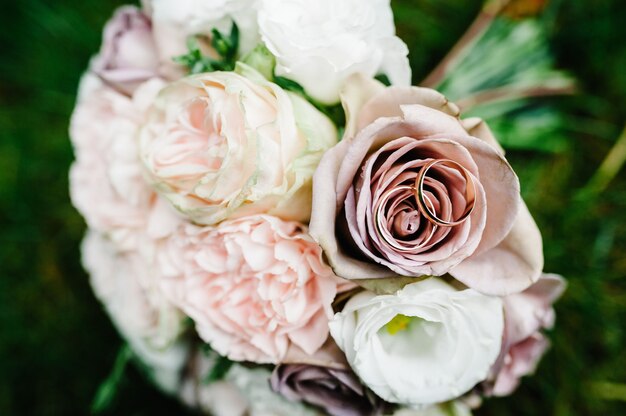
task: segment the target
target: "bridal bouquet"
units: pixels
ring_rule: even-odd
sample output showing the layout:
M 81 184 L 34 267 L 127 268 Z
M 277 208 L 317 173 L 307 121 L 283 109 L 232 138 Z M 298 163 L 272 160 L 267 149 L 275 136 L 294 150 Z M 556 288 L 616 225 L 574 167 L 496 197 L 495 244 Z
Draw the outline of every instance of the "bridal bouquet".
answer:
M 477 117 L 463 117 L 458 106 L 433 89 L 412 86 L 407 47 L 396 35 L 389 0 L 215 0 L 147 0 L 140 7 L 120 7 L 104 28 L 102 47 L 82 79 L 70 130 L 76 158 L 70 172 L 72 201 L 89 226 L 81 251 L 94 291 L 128 345 L 124 354 L 133 357 L 159 387 L 194 408 L 214 415 L 466 415 L 483 397 L 509 395 L 523 376 L 532 372 L 549 343 L 541 331 L 554 325 L 553 303 L 565 288 L 561 276 L 543 273 L 542 237 L 520 195 L 520 182 L 487 124 Z

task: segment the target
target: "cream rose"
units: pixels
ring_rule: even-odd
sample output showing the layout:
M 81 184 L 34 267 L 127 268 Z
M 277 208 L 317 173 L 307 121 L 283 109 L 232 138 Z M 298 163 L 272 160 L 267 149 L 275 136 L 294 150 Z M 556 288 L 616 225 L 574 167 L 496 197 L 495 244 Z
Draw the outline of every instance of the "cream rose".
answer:
M 333 103 L 339 101 L 339 92 L 347 78 L 355 72 L 371 77 L 384 72 L 395 85 L 410 85 L 411 72 L 407 57 L 408 48 L 395 34 L 394 22 L 389 0 L 320 0 L 313 2 L 305 0 L 285 1 L 261 0 L 259 4 L 259 26 L 262 39 L 268 48 L 277 58 L 276 73 L 300 83 L 311 96 L 324 103 Z
M 323 248 L 337 275 L 379 288 L 386 285 L 394 289 L 407 282 L 393 274 L 412 277 L 450 274 L 468 286 L 484 293 L 502 295 L 521 291 L 539 278 L 543 265 L 541 235 L 521 198 L 518 179 L 486 125 L 477 119 L 460 120 L 458 108 L 436 91 L 423 88 L 384 87 L 375 81 L 356 76 L 343 95 L 348 120 L 344 139 L 324 155 L 314 176 L 313 205 L 310 232 Z
M 341 312 L 336 314 L 330 325 L 331 335 L 346 355 L 348 361 L 355 372 L 367 386 L 385 400 L 414 407 L 426 406 L 458 398 L 486 378 L 500 351 L 503 331 L 503 314 L 501 298 L 485 296 L 471 289 L 459 291 L 438 279 L 432 278 L 420 282 L 409 284 L 393 295 L 376 295 L 371 292 L 362 292 L 350 299 Z
M 148 121 L 141 133 L 141 154 L 150 180 L 156 189 L 178 209 L 195 222 L 203 224 L 215 224 L 227 218 L 263 213 L 267 213 L 289 220 L 308 221 L 311 208 L 311 177 L 324 151 L 336 143 L 336 131 L 330 120 L 304 100 L 267 81 L 252 69 L 243 65 L 238 68 L 244 75 L 232 72 L 215 72 L 188 77 L 167 87 L 160 95 L 151 110 Z

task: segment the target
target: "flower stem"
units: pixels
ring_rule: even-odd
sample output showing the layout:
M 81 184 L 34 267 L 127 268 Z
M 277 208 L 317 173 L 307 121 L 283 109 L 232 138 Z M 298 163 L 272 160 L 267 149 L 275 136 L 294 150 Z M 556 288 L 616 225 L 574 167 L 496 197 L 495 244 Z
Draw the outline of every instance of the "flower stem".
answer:
M 441 83 L 452 68 L 470 51 L 472 47 L 485 33 L 498 15 L 511 0 L 487 0 L 478 15 L 468 29 L 450 51 L 431 73 L 420 83 L 420 86 L 432 88 L 436 88 Z
M 581 190 L 580 194 L 597 194 L 603 192 L 612 180 L 619 172 L 626 161 L 626 126 L 602 163 L 585 187 Z

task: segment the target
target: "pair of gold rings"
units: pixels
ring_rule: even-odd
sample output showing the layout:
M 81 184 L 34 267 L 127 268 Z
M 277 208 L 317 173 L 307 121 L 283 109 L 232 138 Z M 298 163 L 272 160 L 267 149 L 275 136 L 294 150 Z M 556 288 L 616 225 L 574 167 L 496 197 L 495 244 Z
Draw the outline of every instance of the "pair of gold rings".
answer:
M 430 222 L 435 226 L 448 227 L 452 227 L 461 224 L 470 216 L 474 209 L 476 197 L 476 188 L 472 175 L 468 170 L 458 163 L 448 159 L 434 159 L 424 165 L 420 170 L 415 181 L 415 185 L 400 185 L 385 192 L 381 197 L 375 207 L 375 216 L 376 230 L 380 237 L 396 248 L 404 250 L 406 247 L 396 247 L 397 245 L 389 233 L 385 226 L 385 207 L 390 198 L 395 195 L 402 192 L 410 191 L 414 194 L 420 213 Z M 426 194 L 424 189 L 426 176 L 430 169 L 438 165 L 456 170 L 462 175 L 466 182 L 465 191 L 466 208 L 458 218 L 452 218 L 444 219 L 439 217 L 435 211 L 435 207 L 433 202 Z M 431 234 L 426 240 L 428 242 L 438 227 L 432 227 Z M 448 216 L 451 217 L 452 213 Z

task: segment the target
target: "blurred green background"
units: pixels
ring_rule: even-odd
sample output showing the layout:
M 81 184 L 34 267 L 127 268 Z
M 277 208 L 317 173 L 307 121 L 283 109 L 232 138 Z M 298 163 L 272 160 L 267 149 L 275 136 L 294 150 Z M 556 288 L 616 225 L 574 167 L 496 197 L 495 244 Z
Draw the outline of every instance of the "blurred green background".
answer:
M 98 384 L 108 375 L 121 341 L 92 293 L 79 262 L 79 244 L 86 225 L 69 203 L 67 173 L 73 157 L 67 134 L 68 119 L 73 107 L 78 80 L 92 54 L 98 50 L 103 24 L 123 1 L 25 0 L 1 2 L 0 14 L 0 415 L 62 415 L 87 414 Z M 626 406 L 626 174 L 617 174 L 607 186 L 586 186 L 618 138 L 626 120 L 626 4 L 623 0 L 551 1 L 540 21 L 547 34 L 546 47 L 555 55 L 556 65 L 578 79 L 578 95 L 540 100 L 559 112 L 559 125 L 529 146 L 515 146 L 515 137 L 510 137 L 509 159 L 520 176 L 525 197 L 543 233 L 547 271 L 562 273 L 569 280 L 569 289 L 557 306 L 557 327 L 551 334 L 553 345 L 534 377 L 526 378 L 511 398 L 487 400 L 476 415 L 624 415 Z M 425 77 L 467 28 L 481 7 L 480 0 L 393 0 L 399 34 L 408 44 L 416 84 Z M 161 395 L 132 367 L 125 375 L 124 382 L 110 414 L 123 415 L 186 414 L 175 402 Z M 617 153 L 612 165 L 619 166 L 625 155 Z M 513 130 L 523 135 L 524 123 Z M 506 122 L 497 129 L 506 132 Z

